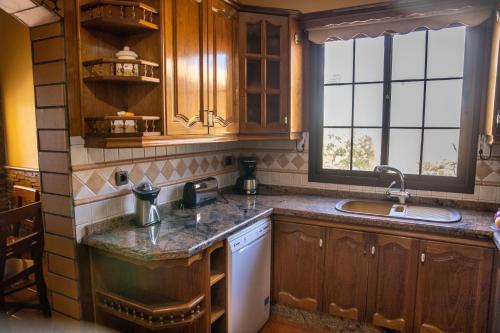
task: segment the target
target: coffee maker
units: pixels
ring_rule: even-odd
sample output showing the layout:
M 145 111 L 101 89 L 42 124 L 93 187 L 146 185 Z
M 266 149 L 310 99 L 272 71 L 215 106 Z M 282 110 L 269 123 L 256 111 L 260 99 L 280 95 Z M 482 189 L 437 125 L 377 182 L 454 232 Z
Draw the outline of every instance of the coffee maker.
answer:
M 256 169 L 257 161 L 255 157 L 241 157 L 240 160 L 241 172 L 241 176 L 237 179 L 236 188 L 237 192 L 243 194 L 252 195 L 257 194 L 257 188 L 258 186 L 255 173 Z

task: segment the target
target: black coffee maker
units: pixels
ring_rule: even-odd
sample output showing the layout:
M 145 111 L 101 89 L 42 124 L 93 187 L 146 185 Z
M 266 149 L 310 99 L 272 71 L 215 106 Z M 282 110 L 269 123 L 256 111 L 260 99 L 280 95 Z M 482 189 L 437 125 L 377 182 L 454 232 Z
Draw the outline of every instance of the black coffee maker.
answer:
M 237 180 L 236 185 L 236 191 L 242 194 L 252 195 L 257 194 L 257 188 L 258 186 L 255 174 L 256 170 L 257 161 L 255 157 L 241 157 L 240 160 L 241 172 L 241 176 Z

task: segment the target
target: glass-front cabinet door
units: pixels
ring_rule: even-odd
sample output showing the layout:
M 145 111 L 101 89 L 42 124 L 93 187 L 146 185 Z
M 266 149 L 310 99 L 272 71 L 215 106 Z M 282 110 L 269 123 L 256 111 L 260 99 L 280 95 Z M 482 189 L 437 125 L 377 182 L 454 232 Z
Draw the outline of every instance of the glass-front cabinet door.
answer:
M 241 133 L 251 134 L 258 133 L 284 133 L 288 131 L 288 117 L 287 112 L 289 76 L 288 61 L 289 54 L 288 47 L 288 17 L 257 14 L 253 13 L 241 13 L 239 26 L 240 42 L 240 83 Z

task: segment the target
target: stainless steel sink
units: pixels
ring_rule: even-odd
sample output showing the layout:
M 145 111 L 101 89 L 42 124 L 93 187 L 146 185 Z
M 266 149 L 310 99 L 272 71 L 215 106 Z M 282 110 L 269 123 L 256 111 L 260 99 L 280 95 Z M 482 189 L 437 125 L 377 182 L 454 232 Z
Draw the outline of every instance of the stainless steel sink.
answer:
M 348 213 L 382 216 L 425 221 L 440 223 L 451 223 L 461 221 L 461 215 L 459 211 L 455 209 L 442 207 L 432 207 L 409 204 L 399 204 L 386 201 L 373 201 L 357 199 L 346 199 L 338 202 L 335 208 L 340 211 Z

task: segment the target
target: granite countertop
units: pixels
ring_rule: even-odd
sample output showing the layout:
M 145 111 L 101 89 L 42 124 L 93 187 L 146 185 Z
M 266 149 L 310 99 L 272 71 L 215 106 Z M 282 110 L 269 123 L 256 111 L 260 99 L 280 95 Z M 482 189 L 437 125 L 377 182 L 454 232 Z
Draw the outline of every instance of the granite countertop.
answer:
M 161 223 L 148 227 L 139 228 L 132 225 L 130 215 L 92 225 L 86 228 L 87 236 L 82 239 L 83 244 L 123 256 L 141 260 L 158 260 L 186 258 L 235 233 L 243 228 L 256 222 L 274 213 L 282 215 L 369 226 L 376 226 L 411 231 L 435 232 L 445 235 L 493 239 L 500 251 L 500 231 L 495 231 L 492 227 L 492 213 L 469 210 L 461 210 L 462 220 L 456 223 L 437 223 L 345 213 L 337 211 L 334 205 L 341 199 L 314 195 L 268 195 L 246 196 L 234 194 L 228 194 L 218 202 L 196 209 L 176 209 L 170 206 L 160 206 Z

